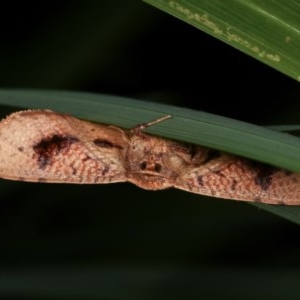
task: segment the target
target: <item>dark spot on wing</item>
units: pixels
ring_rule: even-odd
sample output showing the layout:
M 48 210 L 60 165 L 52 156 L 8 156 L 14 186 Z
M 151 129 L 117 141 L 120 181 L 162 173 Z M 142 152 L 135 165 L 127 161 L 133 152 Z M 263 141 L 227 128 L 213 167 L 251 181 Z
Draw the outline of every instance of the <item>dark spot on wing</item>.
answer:
M 254 178 L 254 180 L 255 184 L 261 187 L 261 189 L 265 191 L 269 189 L 269 188 L 272 183 L 272 176 L 279 171 L 279 169 L 263 163 L 252 161 L 248 161 L 248 165 L 253 169 L 256 174 Z
M 55 134 L 55 135 L 50 136 L 43 139 L 39 142 L 33 146 L 33 151 L 37 154 L 37 158 L 40 169 L 43 169 L 52 162 L 52 158 L 57 155 L 63 150 L 68 148 L 74 143 L 78 141 L 78 139 L 77 138 L 72 136 L 62 135 Z
M 225 177 L 225 176 L 222 172 L 221 170 L 216 170 L 218 171 L 212 171 L 213 173 L 221 177 Z
M 198 184 L 201 186 L 205 185 L 204 184 L 203 181 L 203 177 L 202 176 L 198 176 L 197 179 Z
M 72 171 L 72 175 L 76 176 L 77 175 L 78 169 L 77 169 L 73 166 L 71 166 Z
M 82 159 L 82 162 L 85 162 L 91 159 L 91 157 L 87 155 Z
M 18 147 L 18 149 L 21 153 L 22 152 L 24 151 L 24 147 L 20 146 L 22 147 Z
M 264 191 L 268 190 L 272 182 L 272 176 L 275 172 L 275 169 L 271 168 L 261 168 L 257 173 L 256 177 L 255 178 L 255 184 L 259 185 Z
M 106 166 L 102 169 L 101 174 L 103 176 L 105 176 L 109 170 L 109 168 L 110 167 Z
M 102 139 L 98 138 L 93 141 L 96 146 L 104 148 L 114 148 L 123 149 L 123 147 L 119 145 L 113 143 L 107 140 Z
M 237 183 L 237 182 L 234 178 L 233 181 L 230 188 L 231 188 L 232 191 L 235 191 Z

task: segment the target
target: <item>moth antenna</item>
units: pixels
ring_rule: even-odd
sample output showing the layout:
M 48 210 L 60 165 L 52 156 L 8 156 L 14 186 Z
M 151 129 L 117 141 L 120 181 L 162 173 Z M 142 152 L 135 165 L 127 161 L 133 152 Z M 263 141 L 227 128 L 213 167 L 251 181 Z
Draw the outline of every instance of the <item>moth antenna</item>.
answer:
M 149 127 L 156 124 L 164 121 L 171 118 L 173 116 L 169 115 L 166 115 L 162 117 L 154 120 L 150 122 L 139 124 L 132 128 L 131 130 L 132 132 L 139 131 L 140 131 Z

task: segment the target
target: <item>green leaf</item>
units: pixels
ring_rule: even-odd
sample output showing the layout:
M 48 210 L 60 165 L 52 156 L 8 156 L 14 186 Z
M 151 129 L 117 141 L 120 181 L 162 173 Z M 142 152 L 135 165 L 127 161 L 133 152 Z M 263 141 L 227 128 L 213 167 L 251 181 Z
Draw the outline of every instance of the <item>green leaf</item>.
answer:
M 86 93 L 54 91 L 14 90 L 0 90 L 0 103 L 19 107 L 49 109 L 72 114 L 81 118 L 128 128 L 132 127 L 138 124 L 148 122 L 165 115 L 172 115 L 170 119 L 150 127 L 147 132 L 178 140 L 201 145 L 239 155 L 278 166 L 287 169 L 300 172 L 300 139 L 284 133 L 280 133 L 263 127 L 211 114 L 178 107 L 113 96 Z
M 84 119 L 130 128 L 138 124 L 150 121 L 165 115 L 172 115 L 170 119 L 150 127 L 147 132 L 182 141 L 206 146 L 258 160 L 291 170 L 300 172 L 300 139 L 287 134 L 278 132 L 262 127 L 215 115 L 178 107 L 107 95 L 101 95 L 86 93 L 54 91 L 19 90 L 0 90 L 0 104 L 23 108 L 50 109 L 60 112 L 68 113 Z M 285 207 L 257 204 L 253 204 L 259 207 L 300 224 L 300 207 Z
M 211 35 L 244 52 L 274 68 L 299 81 L 300 79 L 300 54 L 299 50 L 300 46 L 300 25 L 299 21 L 300 9 L 299 1 L 292 0 L 288 1 L 268 0 L 233 0 L 229 1 L 217 0 L 210 1 L 204 0 L 144 0 L 147 2 L 206 32 Z
M 291 221 L 295 223 L 300 224 L 300 206 L 278 206 L 270 205 L 259 203 L 250 203 L 250 204 L 275 214 Z

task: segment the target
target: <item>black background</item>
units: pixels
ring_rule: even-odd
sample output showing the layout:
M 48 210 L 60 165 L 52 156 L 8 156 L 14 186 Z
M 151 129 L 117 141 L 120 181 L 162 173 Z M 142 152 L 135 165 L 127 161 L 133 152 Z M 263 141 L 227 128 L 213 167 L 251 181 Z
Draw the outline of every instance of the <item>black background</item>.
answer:
M 203 197 L 175 190 L 152 192 L 141 190 L 129 184 L 86 186 L 51 184 L 34 184 L 1 180 L 0 223 L 0 297 L 12 299 L 102 299 L 190 299 L 196 297 L 251 299 L 258 297 L 277 299 L 299 297 L 299 270 L 300 234 L 298 226 L 245 203 Z M 1 2 L 0 35 L 0 83 L 2 88 L 58 89 L 112 94 L 176 105 L 214 113 L 262 125 L 299 123 L 298 111 L 300 90 L 297 82 L 198 30 L 140 1 L 83 1 Z M 7 108 L 1 107 L 3 115 Z

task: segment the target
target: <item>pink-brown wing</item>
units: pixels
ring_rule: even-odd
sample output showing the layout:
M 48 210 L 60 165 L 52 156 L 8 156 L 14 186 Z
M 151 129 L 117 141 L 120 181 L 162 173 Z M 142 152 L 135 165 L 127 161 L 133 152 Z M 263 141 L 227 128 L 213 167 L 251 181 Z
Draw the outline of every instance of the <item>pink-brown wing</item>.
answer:
M 70 116 L 60 114 L 48 111 L 22 111 L 11 115 L 0 123 L 0 177 L 14 180 L 71 183 L 104 183 L 125 181 L 124 162 L 124 153 L 128 144 L 126 134 L 121 130 L 80 120 Z
M 275 204 L 296 205 L 300 205 L 300 174 L 294 173 L 257 162 L 253 162 L 249 160 L 221 153 L 218 157 L 201 163 L 193 162 L 191 166 L 179 176 L 176 182 L 176 187 L 184 190 L 199 194 L 229 199 L 256 202 Z

